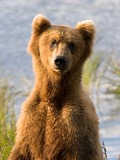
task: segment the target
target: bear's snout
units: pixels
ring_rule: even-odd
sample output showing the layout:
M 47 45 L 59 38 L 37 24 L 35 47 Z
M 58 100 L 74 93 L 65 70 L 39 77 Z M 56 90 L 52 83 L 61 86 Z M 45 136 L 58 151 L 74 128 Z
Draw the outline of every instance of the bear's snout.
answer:
M 70 59 L 68 55 L 63 55 L 59 54 L 57 55 L 53 55 L 53 56 L 50 60 L 51 65 L 52 69 L 53 70 L 58 73 L 61 73 L 62 74 L 68 71 L 69 69 L 70 71 L 71 64 Z
M 54 61 L 55 65 L 61 70 L 62 70 L 66 69 L 67 62 L 67 58 L 64 56 L 57 56 Z

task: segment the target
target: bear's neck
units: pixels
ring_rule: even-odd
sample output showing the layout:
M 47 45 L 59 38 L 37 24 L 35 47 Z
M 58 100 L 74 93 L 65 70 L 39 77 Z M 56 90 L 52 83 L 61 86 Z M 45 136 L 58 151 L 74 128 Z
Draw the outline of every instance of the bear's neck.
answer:
M 50 102 L 60 104 L 60 102 L 64 102 L 68 100 L 69 99 L 74 99 L 74 97 L 79 96 L 79 94 L 81 86 L 81 77 L 78 75 L 81 75 L 81 73 L 77 73 L 73 71 L 69 71 L 64 74 L 65 75 L 60 76 L 60 74 L 58 77 L 57 73 L 52 74 L 48 74 L 50 73 L 43 67 L 39 67 L 43 69 L 39 69 L 38 72 L 35 72 L 36 77 L 35 82 L 35 93 L 36 91 L 38 96 L 39 94 L 40 101 L 45 102 Z

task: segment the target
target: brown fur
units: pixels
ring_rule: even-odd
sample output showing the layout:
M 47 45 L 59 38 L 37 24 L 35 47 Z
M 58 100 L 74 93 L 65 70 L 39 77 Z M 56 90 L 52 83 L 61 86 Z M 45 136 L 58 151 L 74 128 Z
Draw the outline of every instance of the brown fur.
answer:
M 8 159 L 11 160 L 102 160 L 102 155 L 101 146 L 99 142 L 98 123 L 98 119 L 93 105 L 91 101 L 82 88 L 81 79 L 83 65 L 84 63 L 91 53 L 95 30 L 94 23 L 91 21 L 84 21 L 77 24 L 76 28 L 72 28 L 65 26 L 52 26 L 49 20 L 42 16 L 38 15 L 34 18 L 32 26 L 33 30 L 29 44 L 28 49 L 32 56 L 33 60 L 33 65 L 35 73 L 35 84 L 34 88 L 29 97 L 24 104 L 22 108 L 22 111 L 17 124 L 17 132 L 15 144 L 10 155 Z M 64 55 L 67 59 L 67 64 L 65 70 L 59 70 L 54 63 L 54 59 L 59 55 Z

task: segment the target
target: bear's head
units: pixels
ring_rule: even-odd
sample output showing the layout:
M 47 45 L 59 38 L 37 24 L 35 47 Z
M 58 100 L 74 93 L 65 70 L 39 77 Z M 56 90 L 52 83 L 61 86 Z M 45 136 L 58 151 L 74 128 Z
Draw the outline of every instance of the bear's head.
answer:
M 72 70 L 83 68 L 82 67 L 85 61 L 89 56 L 91 53 L 95 31 L 95 26 L 93 22 L 94 21 L 89 20 L 83 21 L 78 23 L 75 28 L 72 28 L 68 26 L 55 26 L 51 24 L 49 20 L 45 17 L 41 15 L 37 15 L 33 20 L 32 27 L 32 33 L 30 41 L 28 47 L 28 51 L 32 54 L 33 58 L 33 63 L 35 63 L 34 67 L 35 67 L 37 66 L 37 70 L 42 67 L 47 70 L 50 74 L 54 74 L 62 76 L 63 75 L 67 72 L 68 72 Z

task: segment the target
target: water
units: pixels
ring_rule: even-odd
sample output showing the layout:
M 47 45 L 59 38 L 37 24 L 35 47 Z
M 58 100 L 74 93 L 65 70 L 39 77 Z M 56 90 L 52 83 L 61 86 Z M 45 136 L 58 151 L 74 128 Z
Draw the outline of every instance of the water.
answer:
M 105 0 L 107 1 L 102 0 L 96 1 L 98 0 L 51 0 L 53 1 L 45 0 L 1 0 L 0 3 L 0 65 L 1 69 L 0 73 L 0 77 L 7 77 L 11 76 L 11 81 L 19 88 L 21 88 L 21 84 L 25 81 L 24 76 L 28 79 L 32 80 L 34 76 L 32 70 L 32 64 L 30 55 L 27 54 L 26 50 L 30 35 L 31 29 L 31 23 L 34 16 L 38 13 L 42 13 L 50 19 L 53 24 L 66 24 L 70 25 L 74 27 L 78 21 L 86 20 L 87 19 L 91 19 L 95 21 L 97 30 L 96 40 L 96 44 L 94 50 L 100 53 L 102 52 L 106 52 L 112 56 L 113 53 L 116 53 L 119 58 L 120 56 L 120 44 L 119 46 L 120 40 L 120 0 Z M 100 115 L 100 119 L 101 129 L 100 131 L 102 139 L 105 143 L 108 150 L 108 157 L 112 160 L 117 159 L 117 156 L 120 152 L 120 126 L 119 128 L 120 121 L 120 117 L 115 119 L 111 120 L 108 115 L 108 103 L 105 102 L 101 107 L 100 111 L 98 111 L 98 115 Z M 112 106 L 115 106 L 115 102 L 113 102 Z

